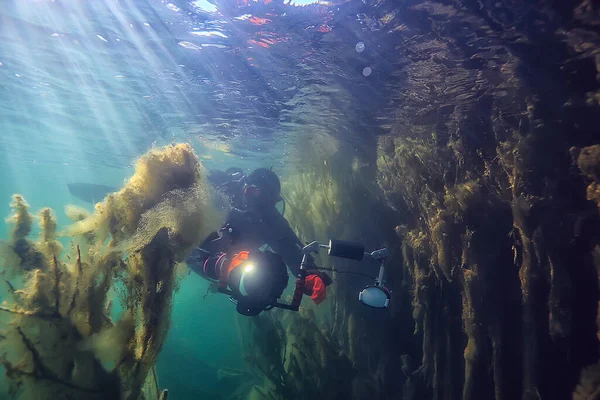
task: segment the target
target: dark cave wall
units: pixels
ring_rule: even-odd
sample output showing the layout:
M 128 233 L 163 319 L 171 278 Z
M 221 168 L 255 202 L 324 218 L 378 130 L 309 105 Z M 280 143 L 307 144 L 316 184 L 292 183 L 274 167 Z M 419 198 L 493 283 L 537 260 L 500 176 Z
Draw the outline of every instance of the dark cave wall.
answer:
M 394 23 L 405 39 L 398 45 L 397 94 L 391 108 L 397 120 L 390 135 L 379 138 L 378 181 L 389 206 L 398 211 L 397 243 L 402 243 L 402 267 L 390 271 L 396 293 L 390 338 L 381 342 L 391 350 L 387 360 L 384 398 L 397 398 L 472 399 L 554 399 L 571 398 L 584 367 L 598 363 L 597 311 L 599 294 L 594 249 L 600 243 L 598 206 L 586 197 L 586 188 L 595 176 L 583 173 L 576 163 L 581 147 L 598 144 L 600 51 L 598 30 L 600 22 L 597 6 L 590 2 L 530 2 L 517 4 L 479 1 L 405 2 L 401 5 L 386 3 L 379 8 L 382 16 L 395 11 Z

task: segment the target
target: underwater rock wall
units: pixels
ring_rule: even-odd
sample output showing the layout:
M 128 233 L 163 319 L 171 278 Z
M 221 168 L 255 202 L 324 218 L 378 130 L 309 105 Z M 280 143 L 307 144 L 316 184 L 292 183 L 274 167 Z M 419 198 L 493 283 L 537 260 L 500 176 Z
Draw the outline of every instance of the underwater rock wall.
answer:
M 396 211 L 400 221 L 396 229 L 403 251 L 403 269 L 394 271 L 394 282 L 401 282 L 412 300 L 395 309 L 392 335 L 402 339 L 393 349 L 398 360 L 386 379 L 386 399 L 400 392 L 403 398 L 487 398 L 506 399 L 571 398 L 584 368 L 598 363 L 598 338 L 597 334 L 599 214 L 595 204 L 597 171 L 592 161 L 598 147 L 580 148 L 598 143 L 597 123 L 600 119 L 598 104 L 598 8 L 591 2 L 576 2 L 511 4 L 475 1 L 424 2 L 408 1 L 393 20 L 405 40 L 398 48 L 398 96 L 393 107 L 397 121 L 389 135 L 379 138 L 378 181 L 390 207 Z M 414 332 L 405 325 L 407 308 L 413 310 Z M 597 367 L 590 368 L 584 378 L 589 386 Z M 421 343 L 419 355 L 414 353 L 415 336 Z M 596 386 L 577 398 L 591 398 Z
M 0 242 L 0 272 L 5 290 L 1 295 L 5 300 L 0 308 L 0 362 L 5 371 L 10 398 L 29 399 L 107 398 L 116 399 L 157 399 L 159 392 L 153 369 L 169 329 L 172 298 L 177 286 L 177 267 L 187 251 L 216 226 L 217 212 L 211 209 L 209 192 L 203 169 L 189 145 L 177 145 L 152 150 L 138 160 L 134 174 L 120 191 L 108 195 L 91 213 L 70 207 L 66 212 L 74 221 L 62 232 L 57 232 L 58 224 L 51 210 L 43 209 L 38 219 L 32 215 L 24 198 L 19 195 L 13 197 L 12 235 L 7 242 Z M 59 234 L 73 238 L 69 252 L 65 255 L 57 238 Z M 40 223 L 41 235 L 38 239 L 31 236 L 34 220 Z M 112 314 L 113 300 L 118 302 L 122 311 L 116 320 Z

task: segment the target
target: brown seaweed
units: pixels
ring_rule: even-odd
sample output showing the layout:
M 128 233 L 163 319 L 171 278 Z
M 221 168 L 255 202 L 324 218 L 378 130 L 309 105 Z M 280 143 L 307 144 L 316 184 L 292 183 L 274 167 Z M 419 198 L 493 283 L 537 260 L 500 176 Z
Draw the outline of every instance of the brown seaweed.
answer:
M 72 212 L 74 223 L 61 233 L 72 238 L 71 254 L 63 262 L 62 247 L 57 240 L 57 222 L 50 209 L 43 209 L 39 218 L 41 233 L 39 241 L 30 238 L 34 218 L 29 213 L 27 204 L 21 196 L 15 195 L 12 204 L 14 214 L 9 220 L 14 226 L 10 239 L 2 245 L 3 272 L 10 272 L 16 279 L 5 281 L 13 299 L 4 303 L 0 309 L 0 316 L 6 328 L 0 340 L 1 358 L 9 385 L 9 394 L 17 398 L 102 398 L 127 399 L 158 398 L 159 392 L 150 382 L 157 379 L 151 374 L 169 329 L 173 293 L 176 287 L 176 264 L 201 237 L 214 227 L 215 215 L 210 215 L 209 192 L 202 167 L 189 146 L 181 144 L 153 150 L 139 159 L 134 174 L 122 189 L 97 204 L 94 214 Z M 115 321 L 111 320 L 108 292 L 116 289 L 120 290 L 124 313 Z

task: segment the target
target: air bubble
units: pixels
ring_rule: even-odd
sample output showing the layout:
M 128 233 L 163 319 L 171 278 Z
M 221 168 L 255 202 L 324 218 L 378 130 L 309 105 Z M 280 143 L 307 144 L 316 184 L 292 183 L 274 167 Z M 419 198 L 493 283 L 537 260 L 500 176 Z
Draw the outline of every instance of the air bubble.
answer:
M 372 74 L 372 69 L 369 67 L 365 67 L 362 72 L 362 74 L 366 77 L 367 77 Z

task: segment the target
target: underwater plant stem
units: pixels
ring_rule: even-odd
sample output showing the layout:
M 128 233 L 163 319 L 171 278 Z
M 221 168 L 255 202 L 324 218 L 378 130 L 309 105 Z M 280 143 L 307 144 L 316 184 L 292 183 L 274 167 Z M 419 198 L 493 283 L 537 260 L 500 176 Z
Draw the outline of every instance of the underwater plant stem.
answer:
M 80 247 L 81 246 L 77 245 L 77 257 L 76 264 L 78 273 L 81 273 L 82 271 L 81 256 Z
M 22 291 L 18 291 L 12 284 L 10 281 L 5 279 L 4 281 L 6 284 L 8 288 L 8 292 L 12 297 L 15 301 L 17 303 L 20 305 L 22 304 L 22 299 L 21 294 L 22 296 Z
M 61 316 L 57 313 L 59 312 L 48 313 L 44 313 L 36 311 L 18 310 L 12 310 L 8 308 L 1 306 L 0 307 L 0 311 L 26 316 L 30 316 L 37 317 L 45 319 L 61 319 Z
M 314 361 L 316 365 L 320 365 L 321 361 L 317 359 L 315 355 L 311 350 L 307 353 L 311 356 L 309 357 L 306 352 L 303 351 L 297 343 L 293 343 L 292 345 L 305 359 L 309 360 Z
M 6 280 L 4 280 L 7 285 L 9 289 L 9 292 L 14 295 L 16 291 L 15 287 L 12 285 L 10 281 Z
M 72 299 L 67 312 L 67 316 L 70 316 L 76 305 L 76 298 L 78 297 L 79 293 L 79 286 L 80 278 L 82 274 L 83 270 L 81 260 L 80 246 L 78 244 L 77 247 L 77 257 L 76 261 L 77 275 L 75 284 L 75 288 Z
M 17 327 L 17 331 L 21 337 L 25 345 L 32 355 L 34 367 L 33 372 L 29 373 L 21 371 L 21 373 L 34 376 L 36 378 L 49 381 L 54 383 L 63 385 L 73 389 L 79 390 L 92 393 L 102 393 L 96 389 L 82 387 L 63 380 L 59 378 L 48 368 L 44 365 L 39 354 L 31 342 L 22 331 L 20 327 Z
M 56 313 L 59 313 L 60 308 L 59 307 L 60 303 L 59 302 L 60 297 L 59 286 L 60 274 L 58 264 L 59 266 L 58 261 L 55 255 L 54 254 L 53 261 L 54 276 L 55 280 L 54 285 L 55 307 Z
M 519 230 L 522 242 L 523 250 L 523 258 L 519 273 L 521 281 L 523 304 L 523 335 L 526 345 L 523 350 L 523 364 L 524 372 L 523 381 L 524 397 L 533 398 L 538 382 L 538 353 L 539 351 L 537 338 L 538 330 L 535 319 L 535 312 L 536 308 L 534 288 L 535 282 L 538 278 L 539 261 L 536 256 L 537 252 L 533 240 L 526 236 L 524 230 Z
M 159 387 L 158 380 L 156 374 L 155 367 L 152 367 L 152 372 L 154 380 L 156 392 L 158 396 L 159 400 L 161 396 L 161 390 L 160 392 Z
M 351 271 L 340 270 L 331 268 L 326 268 L 318 267 L 314 269 L 321 270 L 323 270 L 330 271 L 338 273 L 344 273 L 357 275 L 365 277 L 370 279 L 374 279 L 374 277 L 370 275 L 362 273 Z

